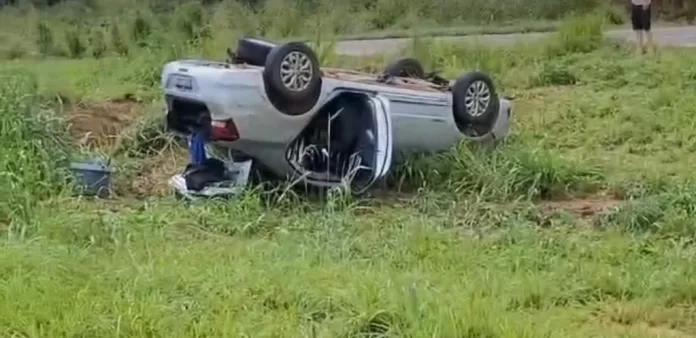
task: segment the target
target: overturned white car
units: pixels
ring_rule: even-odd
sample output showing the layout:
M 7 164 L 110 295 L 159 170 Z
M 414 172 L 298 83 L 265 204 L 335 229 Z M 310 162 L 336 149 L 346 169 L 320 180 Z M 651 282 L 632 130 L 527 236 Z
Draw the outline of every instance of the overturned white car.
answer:
M 437 151 L 449 148 L 463 139 L 479 142 L 493 142 L 507 136 L 511 114 L 511 102 L 498 97 L 494 84 L 486 74 L 479 72 L 465 73 L 452 82 L 433 75 L 427 75 L 418 61 L 406 58 L 389 65 L 382 74 L 370 74 L 347 70 L 320 68 L 315 52 L 302 42 L 292 42 L 278 45 L 254 39 L 243 38 L 238 41 L 237 49 L 226 62 L 183 60 L 171 62 L 164 66 L 161 80 L 166 99 L 168 129 L 187 135 L 203 129 L 210 131 L 208 146 L 214 153 L 252 160 L 261 168 L 279 177 L 323 187 L 346 185 L 355 193 L 362 193 L 387 175 L 400 154 L 410 151 Z

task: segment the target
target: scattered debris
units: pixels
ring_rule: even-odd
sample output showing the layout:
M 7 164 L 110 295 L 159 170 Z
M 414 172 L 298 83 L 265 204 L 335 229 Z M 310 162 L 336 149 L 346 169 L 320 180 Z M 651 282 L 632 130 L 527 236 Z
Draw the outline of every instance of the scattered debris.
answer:
M 227 197 L 237 195 L 246 187 L 250 174 L 252 162 L 251 160 L 241 162 L 225 163 L 218 161 L 209 161 L 202 165 L 189 165 L 183 173 L 174 176 L 170 179 L 169 184 L 180 195 L 189 199 L 194 199 L 197 197 Z

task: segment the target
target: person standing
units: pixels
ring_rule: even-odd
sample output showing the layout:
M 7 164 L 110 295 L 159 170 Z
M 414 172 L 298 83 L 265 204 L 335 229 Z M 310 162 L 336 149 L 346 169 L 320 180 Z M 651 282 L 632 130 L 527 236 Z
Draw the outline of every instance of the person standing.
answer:
M 653 48 L 653 39 L 651 29 L 651 0 L 631 0 L 631 16 L 632 28 L 636 35 L 637 52 L 641 54 L 646 52 L 647 47 L 651 49 Z

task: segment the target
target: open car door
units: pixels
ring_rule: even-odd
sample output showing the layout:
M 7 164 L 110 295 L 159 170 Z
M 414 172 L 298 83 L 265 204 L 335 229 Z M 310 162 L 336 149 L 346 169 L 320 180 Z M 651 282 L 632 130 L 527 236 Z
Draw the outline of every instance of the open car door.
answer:
M 392 164 L 393 144 L 393 136 L 391 116 L 389 113 L 389 101 L 381 96 L 369 96 L 366 103 L 369 108 L 372 119 L 372 123 L 367 123 L 364 127 L 363 134 L 358 139 L 358 151 L 356 154 L 360 160 L 360 164 L 355 166 L 354 169 L 346 179 L 350 181 L 351 189 L 354 193 L 359 194 L 364 192 L 386 176 L 389 172 Z
M 288 162 L 305 183 L 316 186 L 328 187 L 349 186 L 352 193 L 357 194 L 363 193 L 388 174 L 391 168 L 393 147 L 392 122 L 389 112 L 389 101 L 383 97 L 360 93 L 347 93 L 343 92 L 328 102 L 303 131 L 289 146 L 286 155 Z

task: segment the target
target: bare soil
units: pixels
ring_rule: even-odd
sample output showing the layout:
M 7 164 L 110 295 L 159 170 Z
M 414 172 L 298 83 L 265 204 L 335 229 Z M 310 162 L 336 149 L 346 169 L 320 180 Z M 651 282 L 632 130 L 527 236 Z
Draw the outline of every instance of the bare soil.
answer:
M 120 132 L 137 118 L 142 110 L 141 104 L 132 100 L 111 100 L 113 101 L 82 103 L 78 103 L 71 107 L 68 121 L 70 125 L 69 130 L 72 136 L 75 137 L 79 145 L 84 146 L 108 147 L 113 146 Z
M 604 191 L 599 193 L 587 196 L 577 197 L 565 200 L 545 201 L 540 203 L 539 208 L 545 213 L 551 213 L 557 211 L 564 211 L 572 213 L 582 217 L 591 217 L 604 214 L 623 203 L 621 200 L 614 197 L 611 192 Z

